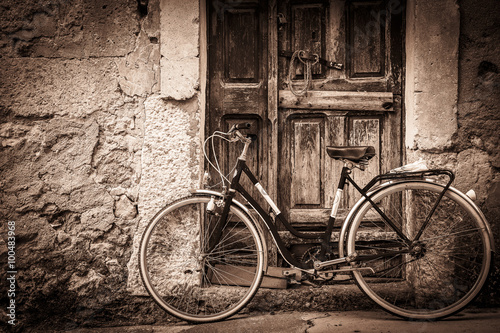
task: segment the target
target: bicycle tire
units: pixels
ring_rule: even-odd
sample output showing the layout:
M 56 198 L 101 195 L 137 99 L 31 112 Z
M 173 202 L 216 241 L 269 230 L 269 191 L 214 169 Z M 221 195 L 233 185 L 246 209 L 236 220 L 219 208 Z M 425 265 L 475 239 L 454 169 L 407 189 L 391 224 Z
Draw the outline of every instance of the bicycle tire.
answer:
M 443 197 L 419 241 L 410 246 L 406 245 L 368 201 L 360 206 L 352 220 L 347 242 L 347 255 L 372 256 L 371 260 L 363 263 L 374 269 L 375 273 L 365 270 L 353 272 L 356 282 L 362 291 L 386 311 L 402 318 L 420 320 L 436 320 L 455 314 L 468 305 L 480 292 L 488 277 L 493 255 L 488 226 L 484 217 L 470 201 L 463 198 L 457 190 L 450 188 Z M 370 200 L 380 205 L 383 212 L 399 226 L 404 234 L 412 241 L 438 196 L 443 190 L 443 185 L 425 181 L 407 181 L 390 185 L 373 193 Z M 408 250 L 406 254 L 390 254 L 395 250 Z
M 212 197 L 207 195 L 193 195 L 176 201 L 159 211 L 144 231 L 140 246 L 139 259 L 141 277 L 148 292 L 160 307 L 175 317 L 189 322 L 202 323 L 223 320 L 237 313 L 251 300 L 259 288 L 263 275 L 265 261 L 260 234 L 246 213 L 235 205 L 231 205 L 227 223 L 223 229 L 219 241 L 214 245 L 213 227 L 217 217 L 206 210 L 207 206 Z M 209 253 L 205 251 L 210 241 L 214 247 Z

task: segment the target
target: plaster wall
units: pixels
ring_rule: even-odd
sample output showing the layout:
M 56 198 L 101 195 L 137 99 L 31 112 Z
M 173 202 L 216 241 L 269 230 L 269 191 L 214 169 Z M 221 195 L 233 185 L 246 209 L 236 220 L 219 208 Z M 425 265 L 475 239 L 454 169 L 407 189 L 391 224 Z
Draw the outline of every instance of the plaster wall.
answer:
M 132 245 L 132 255 L 128 264 L 129 273 L 128 290 L 134 295 L 145 295 L 146 293 L 139 275 L 138 264 L 138 251 L 142 233 L 147 224 L 159 210 L 169 202 L 189 194 L 189 189 L 199 187 L 201 155 L 200 135 L 201 131 L 199 84 L 200 79 L 199 34 L 199 2 L 195 0 L 161 0 L 160 5 L 160 23 L 161 85 L 160 94 L 147 100 L 145 104 L 146 117 L 145 121 L 144 142 L 142 153 L 142 171 L 139 194 L 139 210 L 141 214 Z M 178 232 L 188 235 L 190 231 L 179 229 Z

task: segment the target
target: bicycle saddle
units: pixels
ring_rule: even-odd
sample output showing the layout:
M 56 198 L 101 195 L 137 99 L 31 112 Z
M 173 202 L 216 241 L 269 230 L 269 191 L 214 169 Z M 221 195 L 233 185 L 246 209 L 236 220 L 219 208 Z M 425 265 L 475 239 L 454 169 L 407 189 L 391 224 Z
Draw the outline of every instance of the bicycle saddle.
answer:
M 331 158 L 338 159 L 346 159 L 352 161 L 356 163 L 363 159 L 368 160 L 375 156 L 375 148 L 372 146 L 355 146 L 351 147 L 347 146 L 331 146 L 326 148 L 328 154 Z

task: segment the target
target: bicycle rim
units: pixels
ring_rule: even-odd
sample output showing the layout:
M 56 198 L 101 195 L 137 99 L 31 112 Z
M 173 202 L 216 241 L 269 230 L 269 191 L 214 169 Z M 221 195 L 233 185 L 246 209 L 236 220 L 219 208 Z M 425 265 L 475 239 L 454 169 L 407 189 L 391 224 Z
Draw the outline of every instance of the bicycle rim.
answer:
M 386 310 L 400 317 L 423 320 L 431 320 L 445 317 L 460 311 L 476 297 L 487 279 L 491 261 L 491 247 L 490 240 L 485 222 L 472 205 L 452 190 L 446 192 L 419 240 L 408 247 L 402 240 L 375 210 L 369 202 L 361 206 L 354 217 L 348 238 L 347 250 L 349 254 L 356 252 L 360 257 L 366 256 L 363 264 L 374 269 L 375 273 L 366 270 L 354 272 L 355 279 L 361 289 L 380 306 Z M 406 182 L 392 185 L 375 193 L 371 199 L 378 204 L 381 209 L 402 231 L 412 242 L 443 189 L 442 185 L 426 182 Z
M 144 233 L 139 254 L 141 275 L 146 289 L 160 307 L 178 318 L 192 322 L 208 322 L 222 320 L 238 312 L 252 299 L 260 284 L 263 274 L 263 253 L 261 241 L 257 230 L 244 212 L 235 206 L 231 206 L 228 221 L 223 228 L 220 238 L 215 243 L 214 236 L 214 228 L 217 220 L 215 215 L 208 213 L 206 207 L 211 198 L 207 196 L 192 196 L 178 201 L 166 207 L 155 216 Z

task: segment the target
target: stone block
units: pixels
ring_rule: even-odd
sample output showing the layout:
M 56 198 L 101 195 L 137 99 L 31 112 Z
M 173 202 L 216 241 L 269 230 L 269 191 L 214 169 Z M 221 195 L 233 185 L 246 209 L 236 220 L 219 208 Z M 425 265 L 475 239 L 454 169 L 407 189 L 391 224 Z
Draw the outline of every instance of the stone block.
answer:
M 160 4 L 161 12 L 160 20 L 161 26 L 161 43 L 160 47 L 161 57 L 161 93 L 163 97 L 181 100 L 185 100 L 193 97 L 197 90 L 199 85 L 199 72 L 200 68 L 199 49 L 199 2 L 195 0 L 161 0 Z
M 104 232 L 109 231 L 112 227 L 114 221 L 114 217 L 109 213 L 113 211 L 111 207 L 102 206 L 104 207 L 96 207 L 92 209 L 85 211 L 81 216 L 82 230 L 98 230 Z
M 407 36 L 406 51 L 407 55 L 406 104 L 406 147 L 413 149 L 420 149 L 430 151 L 442 151 L 451 146 L 453 136 L 457 131 L 458 127 L 457 114 L 458 90 L 458 52 L 460 29 L 460 14 L 455 0 L 449 0 L 437 2 L 429 0 L 421 1 L 412 0 L 408 2 Z
M 117 60 L 117 65 L 120 77 L 118 79 L 120 87 L 124 93 L 130 96 L 145 96 L 152 93 L 158 86 L 158 82 L 159 78 L 157 74 L 160 60 L 159 45 L 151 42 L 145 32 L 142 30 L 138 37 L 135 50 L 124 57 Z
M 456 182 L 456 187 L 465 193 L 470 189 L 473 189 L 477 195 L 477 204 L 481 205 L 487 198 L 488 194 L 488 189 L 486 185 L 493 179 L 493 171 L 489 161 L 490 159 L 489 155 L 484 151 L 477 149 L 467 149 L 467 150 L 460 152 L 457 157 Z
M 97 288 L 99 284 L 103 282 L 104 276 L 98 273 L 94 270 L 90 270 L 85 276 L 80 276 L 76 274 L 72 275 L 69 281 L 69 285 L 68 289 L 72 291 L 76 291 L 80 296 L 84 297 L 93 294 L 93 290 Z
M 12 0 L 7 0 L 2 2 L 4 12 L 0 19 L 1 34 L 7 40 L 4 48 L 0 49 L 1 53 L 11 56 L 32 57 L 43 57 L 82 58 L 106 56 L 124 56 L 134 49 L 136 34 L 139 30 L 137 3 L 132 1 L 120 0 L 111 3 L 102 0 L 94 1 L 71 0 L 57 3 L 48 3 L 44 1 L 25 2 L 21 7 Z
M 161 42 L 161 55 L 168 60 L 177 61 L 185 59 L 190 59 L 198 57 L 199 53 L 198 49 L 199 43 L 199 0 L 161 0 L 160 6 L 161 10 L 161 14 L 160 19 L 161 29 L 160 33 L 162 37 Z
M 81 60 L 70 60 L 39 58 L 32 59 L 18 58 L 12 59 L 0 58 L 0 67 L 2 71 L 2 80 L 0 80 L 0 105 L 6 112 L 16 116 L 25 117 L 40 117 L 47 118 L 57 115 L 72 118 L 83 118 L 99 110 L 109 110 L 115 108 L 119 103 L 123 103 L 123 97 L 117 88 L 119 75 L 114 60 L 108 58 Z
M 161 58 L 161 93 L 163 97 L 179 100 L 186 100 L 193 97 L 196 93 L 199 86 L 199 58 L 188 58 L 181 60 L 168 60 L 165 58 Z
M 115 201 L 114 212 L 116 218 L 128 220 L 134 219 L 137 215 L 137 208 L 135 204 L 125 195 L 121 195 L 119 199 Z

